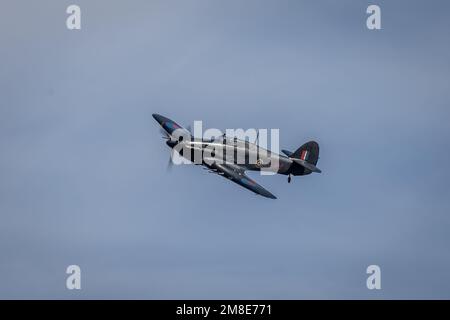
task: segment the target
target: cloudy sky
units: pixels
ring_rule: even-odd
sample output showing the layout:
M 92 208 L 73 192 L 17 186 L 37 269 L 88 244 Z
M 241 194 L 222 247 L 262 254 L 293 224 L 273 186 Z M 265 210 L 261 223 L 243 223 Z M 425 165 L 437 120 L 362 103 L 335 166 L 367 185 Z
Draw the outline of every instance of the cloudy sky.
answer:
M 191 0 L 187 1 L 41 1 L 7 0 L 1 2 L 0 25 L 0 298 L 112 298 L 187 299 L 420 298 L 450 298 L 450 125 L 450 26 L 448 1 L 322 1 Z M 251 176 L 278 197 L 277 201 L 260 197 L 222 178 L 190 165 L 166 169 L 169 154 L 151 114 L 157 112 L 185 125 L 201 119 L 208 128 L 279 128 L 281 148 L 293 150 L 312 138 L 320 143 L 321 155 L 318 165 L 324 173 L 294 178 L 290 185 L 285 176 Z M 366 7 L 374 2 L 381 7 L 382 30 L 371 31 L 366 28 Z M 75 2 L 82 8 L 81 30 L 69 31 L 66 27 L 66 7 Z M 66 267 L 75 263 L 82 269 L 82 290 L 66 290 Z M 366 267 L 373 264 L 381 266 L 382 290 L 366 289 Z

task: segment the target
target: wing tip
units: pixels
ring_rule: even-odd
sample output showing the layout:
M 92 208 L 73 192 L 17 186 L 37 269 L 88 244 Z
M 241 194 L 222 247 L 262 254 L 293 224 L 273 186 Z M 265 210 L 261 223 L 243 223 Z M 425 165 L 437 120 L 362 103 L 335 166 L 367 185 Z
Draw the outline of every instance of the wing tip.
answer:
M 256 193 L 264 197 L 272 199 L 277 199 L 277 197 L 269 192 L 268 191 L 265 193 Z

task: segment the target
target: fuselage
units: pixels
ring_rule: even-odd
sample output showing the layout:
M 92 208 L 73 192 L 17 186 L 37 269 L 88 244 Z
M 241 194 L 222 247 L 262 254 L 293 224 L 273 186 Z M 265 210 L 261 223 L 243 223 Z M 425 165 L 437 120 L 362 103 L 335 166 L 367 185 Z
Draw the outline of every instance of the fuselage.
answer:
M 185 159 L 198 165 L 204 165 L 210 168 L 221 162 L 229 165 L 233 165 L 236 169 L 241 168 L 252 171 L 268 171 L 281 174 L 290 175 L 304 175 L 312 172 L 297 163 L 289 157 L 273 152 L 256 144 L 233 137 L 222 136 L 209 140 L 196 138 L 192 136 L 190 132 L 179 125 L 170 119 L 157 114 L 152 114 L 155 119 L 167 133 L 167 145 L 175 150 Z
M 168 140 L 167 144 L 178 152 L 182 157 L 195 164 L 210 166 L 212 162 L 219 162 L 233 164 L 237 165 L 251 171 L 269 171 L 280 174 L 301 174 L 304 172 L 300 166 L 296 172 L 296 164 L 289 158 L 261 147 L 254 143 L 238 139 L 223 136 L 218 138 L 209 140 L 199 139 L 192 137 L 176 141 Z

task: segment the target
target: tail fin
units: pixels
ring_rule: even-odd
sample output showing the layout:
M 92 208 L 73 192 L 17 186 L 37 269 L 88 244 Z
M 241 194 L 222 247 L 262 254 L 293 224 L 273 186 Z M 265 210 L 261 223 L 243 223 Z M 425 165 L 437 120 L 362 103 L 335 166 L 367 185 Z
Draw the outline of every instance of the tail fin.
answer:
M 306 143 L 288 157 L 297 164 L 301 166 L 302 169 L 299 173 L 295 166 L 291 169 L 294 175 L 302 175 L 309 174 L 313 172 L 321 173 L 321 170 L 316 167 L 319 157 L 319 147 L 318 143 L 314 141 L 311 141 Z
M 314 141 L 311 141 L 304 144 L 299 148 L 291 155 L 289 156 L 292 158 L 296 158 L 307 162 L 314 165 L 314 167 L 317 163 L 319 158 L 319 147 L 318 143 Z

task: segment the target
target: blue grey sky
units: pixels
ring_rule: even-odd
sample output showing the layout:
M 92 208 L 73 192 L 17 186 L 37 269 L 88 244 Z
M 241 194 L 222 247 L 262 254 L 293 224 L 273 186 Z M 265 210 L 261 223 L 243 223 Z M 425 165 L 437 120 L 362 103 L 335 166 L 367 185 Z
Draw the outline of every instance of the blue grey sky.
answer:
M 5 1 L 0 6 L 0 298 L 86 298 L 211 299 L 450 298 L 450 150 L 450 42 L 449 1 L 275 1 L 235 0 L 189 1 Z M 311 138 L 321 143 L 319 166 L 324 173 L 294 178 L 290 185 L 284 176 L 251 176 L 278 197 L 277 201 L 260 197 L 222 178 L 192 166 L 177 167 L 169 173 L 165 170 L 169 154 L 151 114 L 157 112 L 185 125 L 201 119 L 208 128 L 280 128 L 280 145 L 292 151 Z M 370 31 L 366 28 L 366 7 L 373 2 L 382 8 L 382 30 Z M 82 8 L 82 30 L 66 30 L 66 7 L 74 2 Z M 82 290 L 68 291 L 65 286 L 67 265 L 78 264 L 82 271 Z M 366 289 L 366 268 L 373 263 L 382 267 L 382 290 Z

